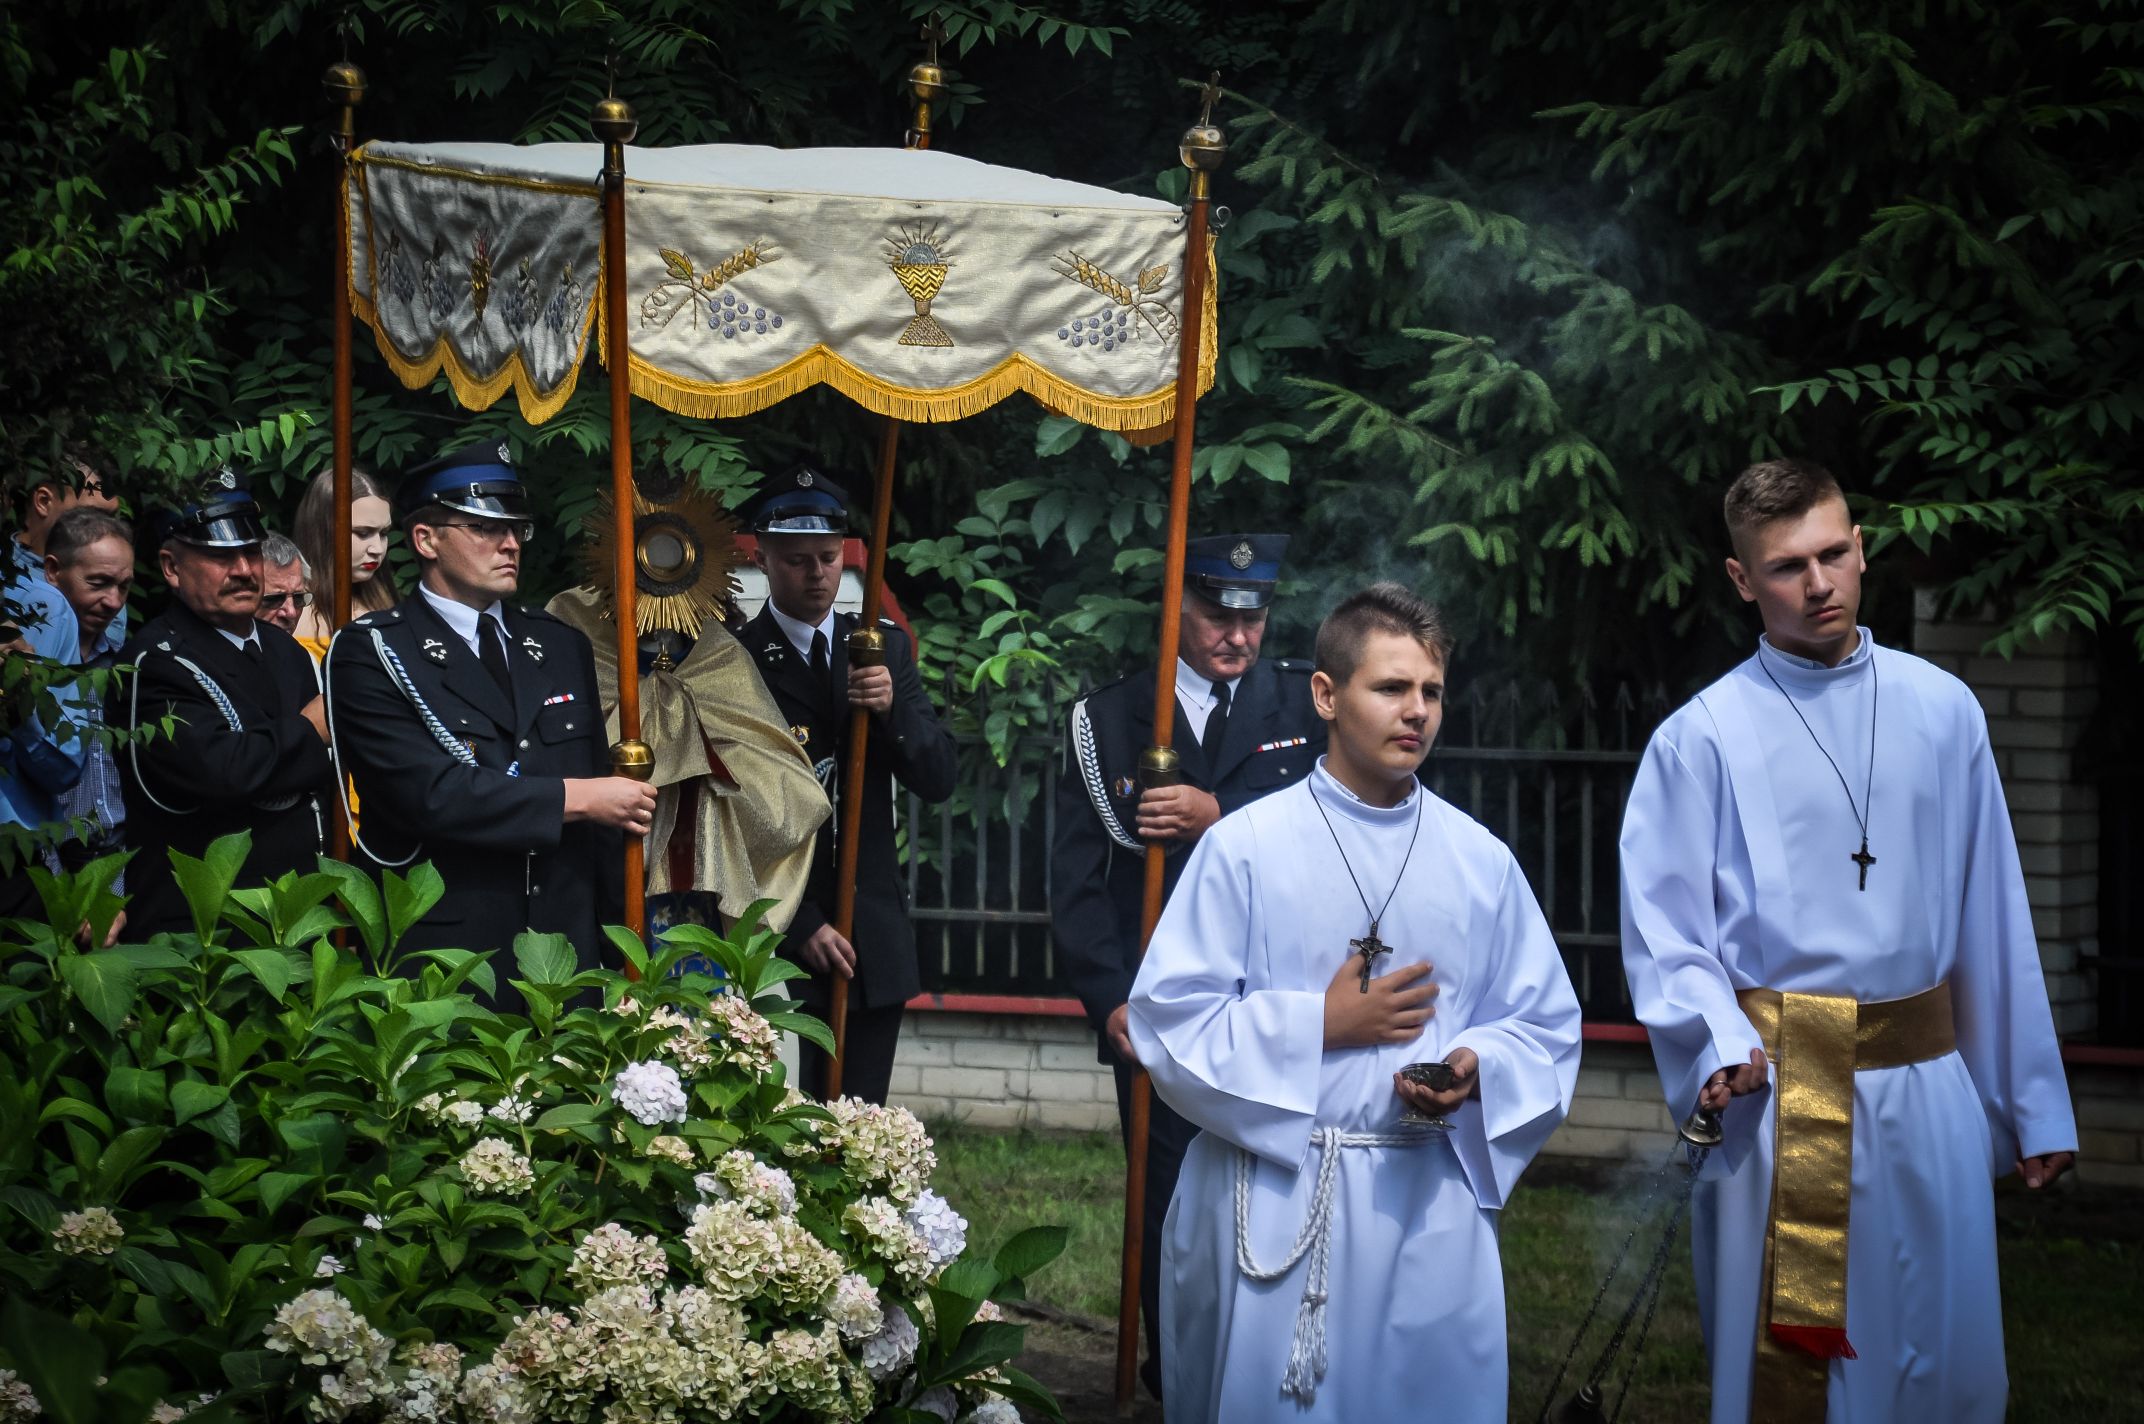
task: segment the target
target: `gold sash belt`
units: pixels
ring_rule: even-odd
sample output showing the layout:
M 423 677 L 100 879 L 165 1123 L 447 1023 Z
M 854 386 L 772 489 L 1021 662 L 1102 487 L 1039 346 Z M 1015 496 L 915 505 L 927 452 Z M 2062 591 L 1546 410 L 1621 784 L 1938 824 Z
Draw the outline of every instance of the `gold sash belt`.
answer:
M 1757 989 L 1739 990 L 1737 998 L 1772 1061 L 1777 1097 L 1774 1177 L 1765 1251 L 1751 1417 L 1755 1421 L 1823 1421 L 1830 1358 L 1855 1358 L 1845 1332 L 1855 1070 L 1903 1066 L 1946 1056 L 1957 1046 L 1948 983 L 1906 999 L 1858 1005 L 1852 998 Z

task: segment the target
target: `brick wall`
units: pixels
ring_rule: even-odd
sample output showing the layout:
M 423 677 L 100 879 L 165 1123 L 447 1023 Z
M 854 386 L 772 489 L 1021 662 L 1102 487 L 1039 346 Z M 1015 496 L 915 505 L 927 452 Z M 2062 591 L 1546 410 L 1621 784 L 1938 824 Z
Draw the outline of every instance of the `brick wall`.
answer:
M 983 1128 L 1118 1131 L 1113 1075 L 1095 1059 L 1095 1038 L 1084 1018 L 972 1014 L 934 1011 L 907 1014 L 890 1082 L 890 1099 L 930 1121 L 960 1121 Z
M 2088 1033 L 2097 1026 L 2098 1001 L 2091 965 L 2098 953 L 2099 855 L 2100 838 L 2098 788 L 2076 776 L 2073 753 L 2098 694 L 2096 664 L 2081 637 L 2071 634 L 2030 644 L 2008 660 L 1982 653 L 1996 626 L 1983 619 L 1936 620 L 1933 597 L 1924 593 L 1917 602 L 1913 651 L 1962 678 L 1981 700 L 2017 839 L 2057 1029 L 2066 1038 Z

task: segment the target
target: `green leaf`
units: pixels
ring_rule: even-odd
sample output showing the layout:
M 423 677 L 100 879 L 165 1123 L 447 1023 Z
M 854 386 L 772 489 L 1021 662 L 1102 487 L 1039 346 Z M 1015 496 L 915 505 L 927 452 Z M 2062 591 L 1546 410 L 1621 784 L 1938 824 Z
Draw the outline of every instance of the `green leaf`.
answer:
M 135 1000 L 136 974 L 132 964 L 122 957 L 103 952 L 76 953 L 66 950 L 56 962 L 60 976 L 87 1012 L 112 1033 L 119 1031 Z
M 65 1319 L 35 1310 L 18 1292 L 10 1291 L 0 1314 L 0 1352 L 8 1355 L 49 1418 L 60 1424 L 89 1424 L 98 1418 L 94 1382 L 105 1374 L 105 1351 L 96 1336 Z
M 389 946 L 397 945 L 410 928 L 435 906 L 444 894 L 444 881 L 430 862 L 420 862 L 405 875 L 386 869 L 382 879 L 387 918 L 387 942 Z
M 170 1097 L 176 1123 L 182 1124 L 222 1106 L 229 1100 L 229 1090 L 224 1086 L 197 1080 L 183 1080 L 171 1086 Z
M 607 1110 L 600 1105 L 588 1103 L 567 1103 L 552 1108 L 541 1114 L 532 1124 L 536 1130 L 568 1129 L 595 1123 L 604 1119 Z
M 625 926 L 607 925 L 602 928 L 606 938 L 635 973 L 645 976 L 648 964 L 648 950 L 638 935 Z
M 775 1011 L 764 1015 L 767 1022 L 778 1030 L 787 1031 L 831 1054 L 834 1050 L 833 1036 L 830 1027 L 818 1019 L 807 1014 L 785 1011 Z
M 107 1077 L 104 1102 L 118 1118 L 143 1122 L 158 1120 L 164 1115 L 168 1100 L 165 1077 L 162 1072 L 126 1066 L 112 1068 Z
M 275 1214 L 295 1195 L 317 1181 L 318 1177 L 309 1173 L 283 1172 L 267 1172 L 258 1177 L 258 1187 L 262 1211 L 270 1215 Z
M 515 937 L 513 948 L 517 970 L 522 978 L 535 985 L 561 985 L 571 980 L 579 969 L 572 943 L 562 934 L 525 931 Z
M 1066 1247 L 1069 1237 L 1067 1230 L 1060 1226 L 1035 1226 L 1017 1233 L 999 1248 L 992 1263 L 1001 1276 L 1012 1278 L 1026 1278 L 1059 1257 Z
M 272 998 L 279 1004 L 284 1002 L 285 995 L 297 976 L 288 953 L 280 949 L 254 948 L 231 951 L 233 956 L 258 980 Z
M 251 832 L 239 832 L 215 839 L 200 860 L 173 849 L 168 852 L 174 869 L 174 877 L 188 904 L 195 933 L 204 945 L 209 943 L 220 920 L 236 879 L 250 850 Z
M 359 868 L 322 857 L 319 863 L 321 870 L 335 880 L 335 897 L 356 928 L 372 961 L 377 964 L 388 947 L 386 913 L 377 884 Z M 316 947 L 316 976 L 318 960 Z
M 164 1141 L 168 1130 L 159 1125 L 141 1125 L 122 1132 L 109 1143 L 100 1156 L 89 1189 L 95 1200 L 116 1201 L 122 1196 L 130 1176 L 138 1165 Z

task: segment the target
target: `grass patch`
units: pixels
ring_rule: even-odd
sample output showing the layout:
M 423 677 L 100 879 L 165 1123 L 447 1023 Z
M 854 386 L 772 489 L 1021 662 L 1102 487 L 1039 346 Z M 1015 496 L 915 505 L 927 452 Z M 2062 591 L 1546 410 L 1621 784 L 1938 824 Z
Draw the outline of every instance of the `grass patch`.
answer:
M 1997 1206 L 2012 1420 L 2022 1424 L 2066 1424 L 2073 1419 L 2144 1419 L 2144 1415 L 2144 1225 L 2131 1194 L 2080 1187 L 2045 1199 L 2009 1184 L 1998 1189 Z M 1061 1309 L 1107 1321 L 1116 1314 L 1124 1156 L 1115 1134 L 996 1133 L 936 1124 L 940 1189 L 971 1222 L 971 1240 L 987 1251 L 1028 1225 L 1058 1224 L 1071 1232 L 1066 1253 L 1029 1282 L 1032 1295 Z M 1611 1258 L 1637 1211 L 1643 1171 L 1543 1162 L 1530 1172 L 1502 1217 L 1501 1238 L 1509 1320 L 1513 1420 L 1531 1421 Z M 1685 1233 L 1673 1250 L 1662 1297 L 1623 1418 L 1630 1421 L 1702 1419 L 1709 1395 Z M 1653 1237 L 1641 1234 L 1618 1291 L 1642 1268 Z

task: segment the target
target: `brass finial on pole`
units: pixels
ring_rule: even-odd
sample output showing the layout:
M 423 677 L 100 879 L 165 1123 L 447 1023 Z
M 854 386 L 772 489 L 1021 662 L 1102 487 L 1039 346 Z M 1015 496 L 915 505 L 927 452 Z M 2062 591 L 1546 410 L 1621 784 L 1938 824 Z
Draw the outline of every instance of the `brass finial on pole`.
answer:
M 1180 159 L 1191 172 L 1187 212 L 1183 299 L 1172 432 L 1173 446 L 1153 724 L 1156 742 L 1140 754 L 1138 776 L 1143 787 L 1173 785 L 1180 779 L 1178 754 L 1172 748 L 1175 696 L 1201 342 L 1205 328 L 1211 177 L 1224 163 L 1228 147 L 1222 131 L 1212 124 L 1212 109 L 1221 92 L 1217 71 L 1202 88 L 1200 117 L 1179 142 Z M 1144 1252 L 1144 1225 L 1151 1085 L 1144 1072 L 1135 1071 L 1129 1090 L 1126 1181 L 1115 1400 L 1119 1415 L 1130 1415 L 1136 1387 Z M 1167 847 L 1156 839 L 1146 845 L 1140 946 L 1142 957 L 1163 909 Z
M 331 323 L 333 356 L 331 402 L 333 525 L 333 605 L 323 612 L 333 632 L 349 621 L 352 597 L 350 554 L 352 521 L 351 490 L 354 456 L 352 418 L 353 359 L 350 290 L 351 254 L 347 188 L 350 163 L 356 144 L 356 109 L 366 95 L 366 79 L 362 69 L 346 57 L 329 66 L 322 80 L 325 97 L 336 113 L 330 138 L 338 159 L 335 165 L 336 240 L 337 266 L 331 286 Z M 338 796 L 331 817 L 330 852 L 337 861 L 348 860 L 349 828 Z
M 631 385 L 625 274 L 625 146 L 637 135 L 637 118 L 631 105 L 611 92 L 594 104 L 590 128 L 603 145 L 604 161 L 601 175 L 604 343 L 610 386 L 613 546 L 616 552 L 614 610 L 618 641 L 617 658 L 619 741 L 611 750 L 612 773 L 644 781 L 652 774 L 652 751 L 640 737 L 633 482 L 630 407 Z M 635 933 L 644 933 L 644 844 L 640 836 L 625 836 L 624 920 Z
M 905 137 L 905 145 L 912 149 L 929 149 L 934 104 L 943 99 L 948 91 L 945 73 L 939 62 L 939 45 L 947 35 L 935 14 L 923 27 L 921 35 L 927 45 L 926 58 L 911 68 L 908 81 L 915 103 L 915 118 Z

